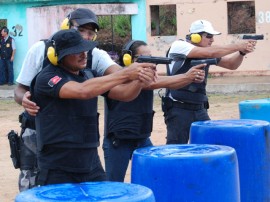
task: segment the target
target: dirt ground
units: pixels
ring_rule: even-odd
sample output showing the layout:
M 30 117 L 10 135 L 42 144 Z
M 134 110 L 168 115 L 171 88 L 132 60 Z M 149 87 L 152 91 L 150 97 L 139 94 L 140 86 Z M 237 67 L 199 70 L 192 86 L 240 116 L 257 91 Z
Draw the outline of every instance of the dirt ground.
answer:
M 14 169 L 10 157 L 10 152 L 9 145 L 7 137 L 7 133 L 12 129 L 18 132 L 20 131 L 18 120 L 18 115 L 22 112 L 22 107 L 18 105 L 14 102 L 12 98 L 6 99 L 0 99 L 0 168 L 0 202 L 9 202 L 13 201 L 18 193 L 18 188 L 17 183 L 19 171 L 18 169 Z M 265 98 L 269 98 L 270 93 L 239 93 L 237 94 L 231 94 L 227 95 L 221 94 L 213 94 L 209 95 L 210 106 L 209 113 L 210 117 L 214 120 L 231 119 L 238 119 L 239 117 L 238 102 L 245 100 L 249 100 Z M 152 140 L 155 145 L 160 145 L 165 144 L 166 127 L 164 123 L 163 117 L 163 113 L 160 107 L 160 99 L 157 95 L 154 103 L 154 110 L 156 111 L 154 119 L 154 126 L 152 136 Z M 99 111 L 101 115 L 100 120 L 100 130 L 101 136 L 103 133 L 103 100 L 101 97 L 99 100 Z M 130 182 L 130 167 L 126 176 L 125 182 Z M 99 148 L 100 156 L 103 162 L 103 152 L 100 146 Z

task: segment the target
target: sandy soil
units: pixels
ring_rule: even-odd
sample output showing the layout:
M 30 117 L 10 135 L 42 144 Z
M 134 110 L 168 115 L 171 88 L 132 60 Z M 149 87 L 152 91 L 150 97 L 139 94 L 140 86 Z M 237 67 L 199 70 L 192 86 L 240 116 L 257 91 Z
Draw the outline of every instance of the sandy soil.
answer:
M 0 125 L 1 123 L 0 132 L 0 184 L 0 202 L 9 202 L 13 201 L 18 193 L 18 188 L 17 183 L 19 170 L 14 168 L 11 161 L 10 156 L 10 151 L 7 137 L 7 133 L 12 129 L 18 132 L 20 131 L 20 127 L 18 121 L 18 115 L 22 112 L 22 107 L 18 105 L 11 99 L 0 99 Z M 223 119 L 239 119 L 238 103 L 243 100 L 257 99 L 264 98 L 269 98 L 269 93 L 258 94 L 254 93 L 248 94 L 241 93 L 236 95 L 209 95 L 210 105 L 209 113 L 211 118 L 214 120 Z M 160 145 L 165 144 L 166 127 L 163 120 L 163 114 L 160 107 L 160 100 L 156 95 L 154 109 L 156 111 L 154 119 L 154 126 L 152 136 L 152 140 L 155 145 Z M 103 100 L 99 98 L 99 110 L 101 115 L 100 120 L 100 131 L 102 135 L 103 129 Z M 130 182 L 130 167 L 126 176 L 125 182 Z M 103 152 L 100 146 L 99 150 L 102 161 L 103 159 Z

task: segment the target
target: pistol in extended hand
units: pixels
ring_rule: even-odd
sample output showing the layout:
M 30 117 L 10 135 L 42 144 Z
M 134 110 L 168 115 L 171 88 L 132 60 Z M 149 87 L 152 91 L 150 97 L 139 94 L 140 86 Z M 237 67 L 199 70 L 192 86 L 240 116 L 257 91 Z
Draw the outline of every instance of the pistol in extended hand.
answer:
M 194 66 L 202 64 L 212 65 L 216 65 L 218 62 L 217 58 L 208 58 L 210 59 L 195 60 L 191 60 L 191 66 Z
M 264 39 L 264 35 L 243 35 L 243 39 L 259 40 L 263 40 Z
M 171 63 L 173 59 L 172 58 L 162 57 L 145 56 L 140 56 L 137 58 L 137 62 L 140 63 L 147 63 L 162 64 L 169 64 Z

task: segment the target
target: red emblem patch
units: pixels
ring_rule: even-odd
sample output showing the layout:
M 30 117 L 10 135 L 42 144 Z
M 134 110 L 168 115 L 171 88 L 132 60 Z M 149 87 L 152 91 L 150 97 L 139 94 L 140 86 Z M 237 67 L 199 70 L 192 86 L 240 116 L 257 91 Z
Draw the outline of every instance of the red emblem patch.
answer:
M 55 76 L 49 80 L 48 84 L 51 88 L 52 87 L 58 83 L 62 78 L 58 76 Z

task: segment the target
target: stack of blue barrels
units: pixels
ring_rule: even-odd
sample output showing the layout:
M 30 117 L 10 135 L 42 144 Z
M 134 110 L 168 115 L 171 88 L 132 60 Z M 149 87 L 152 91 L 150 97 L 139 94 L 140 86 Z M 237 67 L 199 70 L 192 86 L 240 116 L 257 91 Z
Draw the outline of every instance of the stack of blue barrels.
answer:
M 211 202 L 215 201 L 222 202 L 270 202 L 270 137 L 270 99 L 241 101 L 239 105 L 240 119 L 224 120 L 215 120 L 194 122 L 191 127 L 190 136 L 190 144 L 182 145 L 171 145 L 157 146 L 137 149 L 133 154 L 132 160 L 131 183 L 138 184 L 148 187 L 153 191 L 157 202 L 169 202 L 173 201 L 194 202 Z

